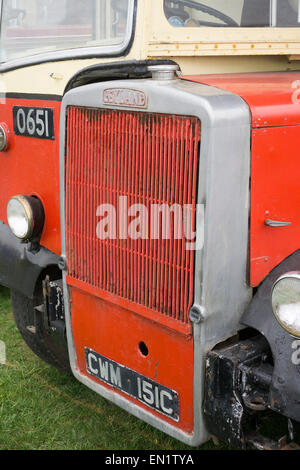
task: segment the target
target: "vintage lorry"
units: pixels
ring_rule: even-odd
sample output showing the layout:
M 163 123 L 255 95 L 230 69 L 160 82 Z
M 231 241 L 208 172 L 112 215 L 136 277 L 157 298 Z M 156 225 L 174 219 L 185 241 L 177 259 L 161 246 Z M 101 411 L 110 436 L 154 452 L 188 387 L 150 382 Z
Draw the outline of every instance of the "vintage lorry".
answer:
M 26 0 L 1 0 L 0 127 L 0 284 L 10 288 L 14 318 L 27 344 L 44 360 L 73 374 L 83 384 L 153 426 L 191 446 L 197 446 L 214 436 L 237 447 L 293 448 L 293 423 L 300 420 L 300 1 L 296 0 Z M 271 411 L 287 418 L 288 442 L 276 443 L 260 436 L 256 426 L 260 418 Z

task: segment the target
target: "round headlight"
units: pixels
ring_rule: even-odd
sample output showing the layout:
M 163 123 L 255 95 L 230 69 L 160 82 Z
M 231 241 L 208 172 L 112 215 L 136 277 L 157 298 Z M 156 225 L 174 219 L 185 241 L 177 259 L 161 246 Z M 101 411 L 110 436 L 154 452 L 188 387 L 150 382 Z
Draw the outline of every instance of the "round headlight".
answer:
M 291 334 L 296 337 L 300 337 L 300 273 L 296 272 L 288 273 L 278 279 L 275 283 L 272 290 L 272 297 L 271 299 L 273 312 L 281 326 Z
M 43 228 L 44 218 L 44 213 L 42 205 L 38 198 L 19 195 L 12 198 L 9 200 L 7 208 L 7 213 L 8 223 L 15 236 L 23 240 L 28 240 L 39 234 Z
M 1 123 L 0 126 L 0 152 L 5 151 L 8 149 L 9 145 L 9 132 L 8 127 L 5 123 Z

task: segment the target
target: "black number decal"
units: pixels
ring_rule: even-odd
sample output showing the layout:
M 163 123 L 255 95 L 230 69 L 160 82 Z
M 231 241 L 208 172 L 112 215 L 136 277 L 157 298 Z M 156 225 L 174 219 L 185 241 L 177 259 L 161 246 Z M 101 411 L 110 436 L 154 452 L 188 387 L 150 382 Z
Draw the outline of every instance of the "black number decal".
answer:
M 20 136 L 38 138 L 43 139 L 54 140 L 54 122 L 53 109 L 47 108 L 41 108 L 19 107 L 13 107 L 14 134 Z

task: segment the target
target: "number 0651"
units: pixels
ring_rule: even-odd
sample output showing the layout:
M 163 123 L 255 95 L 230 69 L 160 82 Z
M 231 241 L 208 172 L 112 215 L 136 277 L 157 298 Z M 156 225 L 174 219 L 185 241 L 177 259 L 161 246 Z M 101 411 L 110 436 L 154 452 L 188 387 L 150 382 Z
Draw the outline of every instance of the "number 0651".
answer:
M 53 110 L 49 108 L 41 108 L 19 107 L 13 107 L 14 129 L 14 133 L 19 136 L 30 137 L 36 138 L 54 140 L 54 127 Z

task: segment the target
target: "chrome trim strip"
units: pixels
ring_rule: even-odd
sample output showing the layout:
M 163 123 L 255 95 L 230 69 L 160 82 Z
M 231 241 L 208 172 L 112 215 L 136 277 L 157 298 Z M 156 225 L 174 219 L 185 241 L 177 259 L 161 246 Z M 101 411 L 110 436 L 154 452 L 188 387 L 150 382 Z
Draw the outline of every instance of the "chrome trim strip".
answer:
M 271 0 L 270 7 L 270 26 L 274 28 L 275 27 L 277 26 L 278 5 L 278 1 L 276 0 Z

